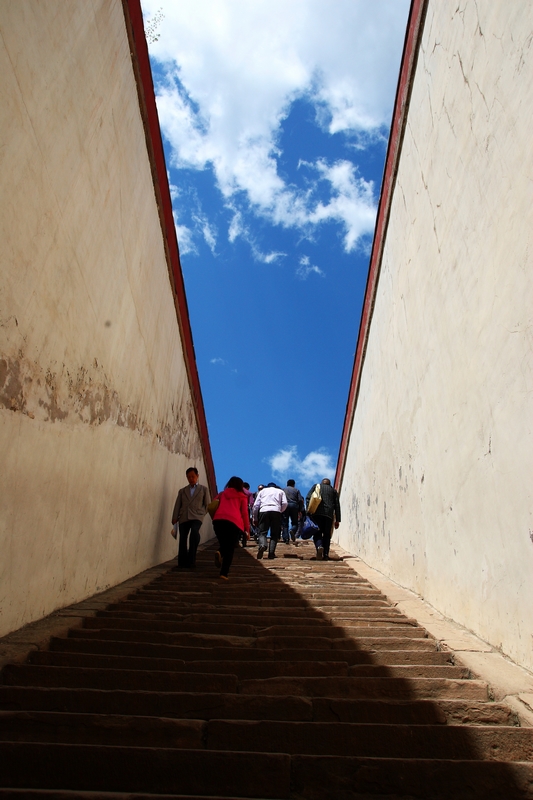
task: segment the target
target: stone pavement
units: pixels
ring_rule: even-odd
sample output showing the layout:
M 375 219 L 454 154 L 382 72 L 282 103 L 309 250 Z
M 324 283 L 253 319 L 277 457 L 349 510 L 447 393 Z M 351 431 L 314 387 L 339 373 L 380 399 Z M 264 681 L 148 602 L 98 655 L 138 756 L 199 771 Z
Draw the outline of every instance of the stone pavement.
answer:
M 125 584 L 5 638 L 0 644 L 3 667 L 0 691 L 0 799 L 43 798 L 102 800 L 185 798 L 253 798 L 297 800 L 393 798 L 533 798 L 533 729 L 519 726 L 519 717 L 507 704 L 493 701 L 487 682 L 476 678 L 454 653 L 393 604 L 346 561 L 316 562 L 312 543 L 279 544 L 275 561 L 255 560 L 255 549 L 238 549 L 228 583 L 219 579 L 213 563 L 214 545 L 199 550 L 196 570 L 173 570 L 171 561 Z

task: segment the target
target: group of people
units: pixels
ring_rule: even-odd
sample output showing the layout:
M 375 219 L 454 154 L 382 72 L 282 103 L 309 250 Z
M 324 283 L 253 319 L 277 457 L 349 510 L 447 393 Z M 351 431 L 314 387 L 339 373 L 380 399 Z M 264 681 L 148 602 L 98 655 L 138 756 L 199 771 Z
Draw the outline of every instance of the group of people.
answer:
M 339 525 L 341 518 L 339 495 L 327 477 L 318 484 L 313 485 L 304 499 L 293 480 L 288 480 L 284 490 L 274 483 L 259 486 L 255 494 L 250 491 L 250 486 L 237 476 L 232 476 L 222 491 L 213 498 L 217 507 L 213 514 L 213 526 L 219 545 L 214 561 L 220 570 L 220 579 L 227 580 L 235 548 L 240 540 L 245 547 L 253 529 L 258 545 L 257 558 L 261 560 L 266 552 L 268 559 L 276 558 L 275 551 L 280 538 L 287 543 L 296 539 L 300 525 L 308 514 L 317 527 L 313 535 L 317 560 L 328 560 L 332 533 Z M 178 568 L 190 568 L 195 566 L 197 549 L 200 541 L 200 528 L 209 503 L 208 489 L 198 483 L 199 475 L 197 467 L 189 467 L 186 472 L 188 485 L 179 490 L 172 515 L 173 535 L 179 536 L 178 551 Z M 309 504 L 313 496 L 316 507 L 309 513 Z

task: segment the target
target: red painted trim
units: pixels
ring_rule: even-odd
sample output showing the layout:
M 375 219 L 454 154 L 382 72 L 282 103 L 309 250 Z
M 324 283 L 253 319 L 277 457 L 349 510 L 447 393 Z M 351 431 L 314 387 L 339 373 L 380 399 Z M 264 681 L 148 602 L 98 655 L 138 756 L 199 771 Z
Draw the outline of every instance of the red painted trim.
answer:
M 339 490 L 342 483 L 348 446 L 360 387 L 362 372 L 379 279 L 382 258 L 398 166 L 409 104 L 410 96 L 427 4 L 427 0 L 412 0 L 406 34 L 385 165 L 382 188 L 378 208 L 377 218 L 358 339 L 336 471 L 335 485 Z
M 140 0 L 122 0 L 132 53 L 132 59 L 135 72 L 149 155 L 152 167 L 154 186 L 173 284 L 178 322 L 181 334 L 185 360 L 201 441 L 208 484 L 212 497 L 216 492 L 216 481 L 202 396 L 195 355 L 177 239 L 160 126 L 158 117 L 148 49 L 145 36 Z

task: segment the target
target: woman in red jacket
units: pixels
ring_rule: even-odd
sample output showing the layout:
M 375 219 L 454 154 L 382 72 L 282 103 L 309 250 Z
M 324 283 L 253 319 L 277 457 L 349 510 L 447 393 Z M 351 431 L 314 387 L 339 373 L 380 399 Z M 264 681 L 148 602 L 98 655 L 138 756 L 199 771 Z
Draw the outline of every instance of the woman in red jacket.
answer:
M 220 547 L 215 556 L 215 563 L 220 569 L 220 578 L 227 581 L 229 571 L 232 561 L 235 547 L 244 532 L 249 539 L 250 524 L 248 508 L 248 499 L 244 491 L 242 479 L 234 476 L 227 483 L 225 489 L 213 498 L 219 500 L 219 505 L 213 517 L 213 525 Z

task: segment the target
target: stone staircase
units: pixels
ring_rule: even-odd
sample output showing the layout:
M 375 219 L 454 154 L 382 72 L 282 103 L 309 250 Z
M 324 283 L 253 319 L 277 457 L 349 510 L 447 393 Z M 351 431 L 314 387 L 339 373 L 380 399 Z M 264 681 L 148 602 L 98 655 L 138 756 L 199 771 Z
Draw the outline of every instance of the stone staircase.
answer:
M 255 549 L 237 549 L 229 583 L 219 580 L 213 563 L 214 547 L 199 551 L 197 570 L 170 570 L 118 603 L 112 604 L 64 637 L 51 638 L 49 649 L 33 652 L 26 663 L 4 666 L 0 688 L 0 800 L 31 798 L 114 800 L 249 798 L 325 800 L 435 798 L 461 800 L 533 797 L 533 728 L 521 728 L 509 707 L 491 701 L 487 683 L 471 677 L 450 652 L 440 650 L 425 630 L 393 608 L 377 590 L 342 561 L 316 562 L 312 544 L 279 545 L 275 561 L 255 561 Z

